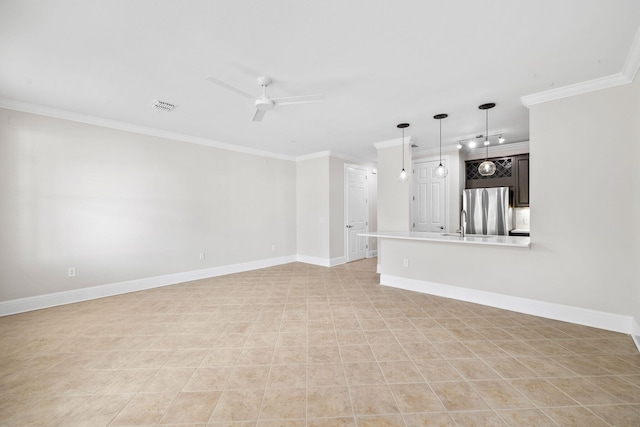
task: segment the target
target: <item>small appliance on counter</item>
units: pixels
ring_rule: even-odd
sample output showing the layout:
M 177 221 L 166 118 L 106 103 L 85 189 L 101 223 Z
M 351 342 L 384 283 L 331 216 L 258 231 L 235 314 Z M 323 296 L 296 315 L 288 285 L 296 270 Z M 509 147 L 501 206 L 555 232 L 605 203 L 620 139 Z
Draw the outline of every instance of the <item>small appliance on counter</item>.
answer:
M 489 188 L 465 189 L 463 193 L 463 208 L 466 212 L 466 233 L 471 234 L 494 235 L 509 235 L 511 228 L 511 213 L 509 203 L 509 187 L 494 187 Z

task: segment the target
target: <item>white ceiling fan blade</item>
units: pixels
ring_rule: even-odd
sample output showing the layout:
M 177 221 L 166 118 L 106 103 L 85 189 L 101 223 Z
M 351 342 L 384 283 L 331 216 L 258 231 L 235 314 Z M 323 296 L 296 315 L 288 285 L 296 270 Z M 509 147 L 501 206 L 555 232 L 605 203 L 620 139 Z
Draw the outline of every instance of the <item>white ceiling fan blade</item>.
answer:
M 278 106 L 285 105 L 301 104 L 306 103 L 321 102 L 325 100 L 323 94 L 313 94 L 315 95 L 292 96 L 288 97 L 272 98 L 272 99 Z
M 211 76 L 204 78 L 208 81 L 235 93 L 250 99 L 254 99 L 255 97 L 222 81 L 218 79 Z
M 253 121 L 262 121 L 263 118 L 266 112 L 266 110 L 264 110 L 256 109 L 256 112 L 252 120 Z

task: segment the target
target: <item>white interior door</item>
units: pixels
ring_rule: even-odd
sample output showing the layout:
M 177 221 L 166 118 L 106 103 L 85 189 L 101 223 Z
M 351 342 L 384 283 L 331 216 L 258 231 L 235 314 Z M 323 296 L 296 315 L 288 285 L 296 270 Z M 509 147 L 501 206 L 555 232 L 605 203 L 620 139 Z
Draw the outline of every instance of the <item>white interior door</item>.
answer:
M 367 238 L 358 236 L 359 233 L 366 232 L 368 224 L 367 193 L 367 173 L 366 169 L 354 166 L 347 166 L 345 169 L 345 226 L 347 262 L 365 258 L 367 249 Z
M 433 169 L 439 165 L 439 160 L 432 161 L 418 162 L 413 165 L 414 176 L 413 183 L 412 212 L 413 218 L 412 227 L 414 231 L 439 232 L 447 229 L 446 219 L 446 178 L 439 178 L 434 176 Z M 443 165 L 446 166 L 445 159 L 443 159 Z

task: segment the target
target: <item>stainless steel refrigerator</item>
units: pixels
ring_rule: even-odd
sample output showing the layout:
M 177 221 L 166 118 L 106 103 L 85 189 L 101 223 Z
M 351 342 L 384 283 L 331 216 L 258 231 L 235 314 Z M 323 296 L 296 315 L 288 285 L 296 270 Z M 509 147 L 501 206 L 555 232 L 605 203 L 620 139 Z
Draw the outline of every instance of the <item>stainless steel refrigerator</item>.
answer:
M 466 234 L 472 234 L 495 235 L 508 235 L 511 228 L 511 221 L 509 201 L 509 187 L 495 187 L 492 188 L 465 189 L 463 195 L 463 208 L 466 212 Z

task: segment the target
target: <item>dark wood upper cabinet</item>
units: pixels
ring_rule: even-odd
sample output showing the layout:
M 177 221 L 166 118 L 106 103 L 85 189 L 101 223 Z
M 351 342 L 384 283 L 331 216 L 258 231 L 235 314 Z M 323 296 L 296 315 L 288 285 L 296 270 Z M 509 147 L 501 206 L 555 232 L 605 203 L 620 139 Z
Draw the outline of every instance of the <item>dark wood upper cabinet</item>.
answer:
M 471 189 L 476 188 L 501 187 L 510 187 L 511 191 L 512 202 L 514 207 L 529 207 L 529 154 L 522 155 L 490 158 L 496 165 L 496 171 L 494 175 L 487 177 L 481 176 L 478 171 L 478 167 L 485 159 L 471 160 L 465 162 L 465 188 Z
M 514 188 L 516 175 L 513 156 L 507 157 L 498 157 L 488 159 L 495 163 L 496 167 L 496 172 L 490 176 L 481 176 L 477 169 L 484 159 L 470 160 L 465 162 L 465 170 L 466 184 L 465 188 L 478 188 L 501 187 L 506 186 Z
M 515 157 L 516 169 L 516 183 L 514 197 L 514 207 L 529 207 L 529 154 L 526 155 L 520 155 Z

